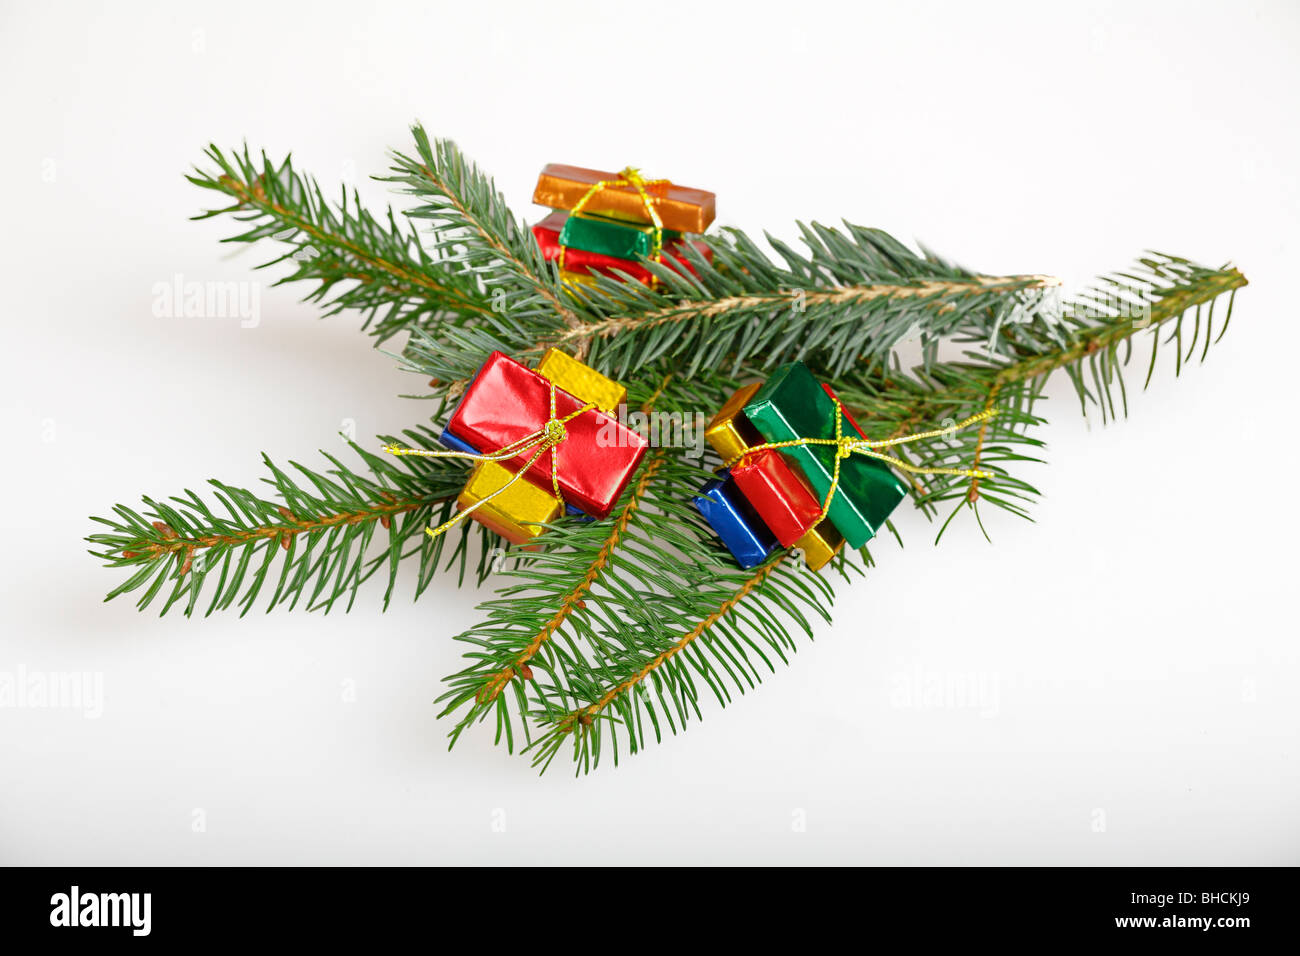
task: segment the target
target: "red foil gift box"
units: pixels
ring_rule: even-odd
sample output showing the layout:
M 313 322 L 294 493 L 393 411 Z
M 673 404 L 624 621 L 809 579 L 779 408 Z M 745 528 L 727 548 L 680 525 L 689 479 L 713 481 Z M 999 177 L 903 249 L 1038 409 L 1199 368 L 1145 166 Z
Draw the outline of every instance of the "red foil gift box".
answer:
M 751 455 L 730 470 L 737 487 L 754 508 L 783 547 L 791 547 L 815 525 L 820 517 L 822 508 L 815 496 L 776 449 L 766 449 Z
M 644 283 L 649 283 L 652 277 L 650 271 L 640 262 L 622 259 L 567 246 L 564 250 L 564 270 L 580 274 L 600 273 L 619 279 L 614 270 L 619 270 Z M 569 213 L 563 211 L 555 211 L 531 228 L 545 259 L 550 262 L 559 259 L 561 247 L 559 236 Z M 685 257 L 682 239 L 664 243 L 662 259 L 664 265 L 680 273 L 684 269 L 693 275 L 697 272 Z M 712 261 L 712 250 L 701 240 L 691 240 L 694 246 L 707 261 Z
M 565 423 L 566 437 L 557 446 L 542 453 L 524 477 L 547 490 L 552 490 L 552 463 L 556 461 L 556 476 L 564 501 L 599 519 L 607 517 L 649 446 L 647 439 L 598 409 L 588 409 Z M 448 431 L 485 455 L 519 441 L 542 429 L 550 417 L 551 381 L 502 353 L 493 351 L 467 389 L 446 427 Z M 556 386 L 555 416 L 561 420 L 586 404 Z M 533 448 L 500 463 L 515 473 L 524 468 L 537 449 Z

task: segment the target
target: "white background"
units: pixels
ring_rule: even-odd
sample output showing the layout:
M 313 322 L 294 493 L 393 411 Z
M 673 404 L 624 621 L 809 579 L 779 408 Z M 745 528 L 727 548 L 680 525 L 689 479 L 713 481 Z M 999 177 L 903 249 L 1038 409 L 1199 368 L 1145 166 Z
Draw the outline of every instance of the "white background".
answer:
M 1295 517 L 1296 257 L 1300 12 L 1294 3 L 1042 4 L 579 4 L 165 4 L 116 7 L 3 2 L 0 26 L 3 317 L 2 670 L 102 672 L 103 717 L 90 720 L 75 710 L 0 708 L 0 863 L 727 862 L 1251 864 L 1300 862 Z M 428 407 L 397 396 L 419 386 L 342 316 L 321 322 L 298 288 L 263 289 L 257 328 L 229 319 L 157 319 L 151 309 L 155 282 L 248 280 L 270 251 L 218 245 L 230 222 L 186 222 L 211 200 L 181 178 L 209 141 L 293 153 L 330 190 L 349 180 L 381 208 L 387 148 L 406 148 L 415 119 L 475 156 L 523 213 L 539 167 L 552 160 L 612 169 L 628 163 L 719 193 L 720 222 L 793 238 L 795 218 L 875 224 L 988 273 L 1053 272 L 1074 285 L 1155 248 L 1216 265 L 1231 259 L 1249 275 L 1226 339 L 1176 381 L 1166 361 L 1126 422 L 1085 423 L 1063 380 L 1052 390 L 1049 465 L 1031 471 L 1044 496 L 1033 524 L 988 512 L 992 546 L 965 520 L 938 547 L 919 513 L 900 516 L 908 549 L 882 543 L 871 580 L 841 591 L 837 620 L 755 693 L 624 764 L 576 781 L 561 766 L 542 779 L 476 732 L 449 754 L 431 702 L 460 658 L 451 636 L 475 621 L 475 595 L 441 582 L 416 605 L 408 582 L 386 615 L 372 586 L 349 616 L 280 612 L 190 620 L 99 600 L 121 578 L 85 554 L 90 514 L 219 479 L 255 485 L 261 452 L 314 463 L 349 419 L 363 438 L 420 421 Z M 928 703 L 925 690 L 965 683 L 984 689 L 972 707 Z

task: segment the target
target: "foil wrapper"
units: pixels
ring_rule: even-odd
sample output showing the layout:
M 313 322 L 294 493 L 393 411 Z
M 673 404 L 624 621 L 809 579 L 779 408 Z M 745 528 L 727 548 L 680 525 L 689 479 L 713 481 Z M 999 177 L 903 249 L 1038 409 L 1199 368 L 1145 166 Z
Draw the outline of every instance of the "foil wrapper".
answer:
M 795 543 L 794 548 L 802 554 L 804 562 L 810 570 L 817 571 L 830 561 L 844 545 L 844 539 L 831 521 L 827 519 L 819 523 Z
M 666 182 L 649 181 L 646 192 L 660 218 L 663 228 L 686 233 L 703 233 L 714 220 L 716 213 L 716 197 L 714 193 Z M 620 173 L 594 170 L 561 164 L 549 164 L 540 173 L 532 202 L 557 209 L 572 209 L 600 182 L 618 181 Z M 652 224 L 641 194 L 632 185 L 608 185 L 593 193 L 583 205 L 583 211 L 636 223 Z
M 705 484 L 693 500 L 693 504 L 742 568 L 751 568 L 765 561 L 778 547 L 776 539 L 732 481 L 728 472 L 724 471 L 718 477 Z
M 500 463 L 512 473 L 528 467 L 524 478 L 545 490 L 553 491 L 553 473 L 565 502 L 594 517 L 606 518 L 646 452 L 646 439 L 597 407 L 581 412 L 564 424 L 565 439 L 529 463 L 536 450 L 528 449 Z M 445 433 L 480 454 L 489 454 L 521 441 L 544 428 L 550 416 L 551 381 L 500 352 L 493 352 L 466 390 L 446 426 Z M 556 384 L 555 416 L 561 420 L 588 404 Z
M 569 214 L 560 232 L 560 243 L 565 246 L 623 259 L 635 259 L 640 256 L 649 257 L 654 254 L 655 229 L 651 226 L 621 222 L 603 217 Z M 680 238 L 680 234 L 669 230 L 660 230 L 661 243 Z
M 546 529 L 540 525 L 556 520 L 564 509 L 559 499 L 531 482 L 522 480 L 509 484 L 515 473 L 495 462 L 486 460 L 475 467 L 458 499 L 458 507 L 462 510 L 478 505 L 469 516 L 515 544 L 527 545 Z
M 568 218 L 568 213 L 554 212 L 531 228 L 546 261 L 559 261 L 563 249 L 563 272 L 567 281 L 572 280 L 572 285 L 588 285 L 575 277 L 594 273 L 607 275 L 622 280 L 623 273 L 640 282 L 650 283 L 652 275 L 642 262 L 614 257 L 578 248 L 567 248 L 560 242 L 560 235 Z M 679 239 L 665 243 L 660 262 L 674 271 L 696 274 L 695 269 L 685 255 L 685 243 L 689 241 L 706 261 L 712 261 L 712 251 L 704 241 Z
M 766 449 L 746 455 L 749 450 L 764 444 L 763 437 L 745 415 L 744 408 L 760 387 L 759 382 L 743 387 L 733 394 L 706 428 L 706 438 L 730 467 L 730 474 L 739 489 L 783 547 L 791 547 L 811 531 L 821 517 L 821 503 L 796 471 L 776 449 Z
M 745 405 L 744 414 L 767 442 L 793 441 L 802 438 L 834 439 L 836 406 L 832 393 L 820 383 L 802 363 L 794 362 L 778 368 Z M 872 538 L 907 493 L 907 485 L 884 463 L 855 453 L 841 461 L 838 486 L 826 516 L 852 548 L 859 548 Z M 806 445 L 783 448 L 780 453 L 795 464 L 817 498 L 822 501 L 831 490 L 837 451 L 832 445 Z M 862 435 L 852 418 L 843 413 L 843 434 Z
M 620 405 L 625 404 L 627 395 L 625 387 L 603 375 L 559 349 L 551 348 L 543 356 L 536 368 L 537 372 L 584 403 L 590 402 L 606 413 L 614 414 Z

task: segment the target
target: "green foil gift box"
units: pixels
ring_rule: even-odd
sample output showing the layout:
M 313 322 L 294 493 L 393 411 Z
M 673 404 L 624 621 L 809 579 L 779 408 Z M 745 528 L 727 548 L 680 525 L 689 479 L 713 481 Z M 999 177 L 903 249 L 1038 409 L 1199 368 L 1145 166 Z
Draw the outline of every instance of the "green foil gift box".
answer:
M 569 214 L 560 234 L 560 241 L 562 245 L 617 258 L 635 260 L 640 256 L 651 257 L 655 254 L 653 226 L 622 222 L 602 217 L 585 214 Z M 663 229 L 661 239 L 663 244 L 680 237 L 680 233 Z
M 842 436 L 859 437 L 861 432 L 828 391 L 801 362 L 795 362 L 778 368 L 744 407 L 744 414 L 767 442 L 784 442 L 805 439 L 836 439 L 835 415 L 842 415 Z M 851 454 L 840 460 L 839 483 L 826 516 L 852 548 L 859 548 L 872 538 L 907 493 L 907 486 L 884 462 L 860 454 Z M 820 501 L 824 501 L 833 483 L 837 450 L 834 444 L 810 444 L 780 448 L 781 453 L 796 465 Z

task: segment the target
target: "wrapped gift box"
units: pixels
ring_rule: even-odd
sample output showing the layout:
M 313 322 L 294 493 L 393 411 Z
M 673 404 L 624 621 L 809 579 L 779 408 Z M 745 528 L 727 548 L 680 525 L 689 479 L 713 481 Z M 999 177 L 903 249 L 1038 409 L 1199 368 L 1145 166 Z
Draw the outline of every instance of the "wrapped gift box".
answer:
M 551 490 L 553 462 L 563 501 L 594 517 L 606 518 L 647 450 L 647 440 L 598 408 L 591 408 L 565 423 L 566 437 L 558 446 L 541 453 L 524 477 L 545 490 Z M 448 422 L 444 434 L 483 455 L 507 447 L 542 429 L 550 416 L 551 381 L 500 352 L 493 352 L 466 390 Z M 557 385 L 555 413 L 560 420 L 582 408 L 586 403 Z M 500 464 L 513 473 L 525 467 L 537 450 L 527 449 Z
M 802 363 L 794 362 L 777 369 L 744 406 L 744 415 L 768 442 L 790 441 L 802 438 L 834 439 L 837 409 L 832 393 L 817 381 Z M 839 485 L 827 515 L 851 547 L 858 548 L 870 540 L 905 496 L 908 486 L 883 463 L 857 453 L 841 460 Z M 780 452 L 795 464 L 820 501 L 830 492 L 837 450 L 831 445 L 806 445 L 784 448 Z M 851 418 L 841 411 L 845 435 L 862 435 Z
M 519 480 L 509 484 L 515 474 L 496 462 L 488 461 L 476 465 L 458 499 L 458 506 L 462 511 L 477 505 L 470 516 L 515 544 L 527 545 L 545 530 L 541 525 L 555 520 L 563 510 L 559 498 L 526 480 Z
M 564 248 L 564 271 L 579 276 L 597 273 L 619 278 L 618 271 L 644 283 L 650 283 L 652 273 L 641 262 L 609 256 L 576 248 Z M 545 259 L 549 261 L 558 261 L 563 246 L 559 237 L 569 214 L 562 212 L 554 212 L 531 228 Z M 675 271 L 696 274 L 694 267 L 685 257 L 683 244 L 688 240 L 679 239 L 665 243 L 661 258 L 662 264 Z M 712 260 L 712 251 L 703 240 L 690 240 L 698 252 L 708 261 Z
M 742 568 L 751 568 L 763 562 L 777 549 L 778 543 L 749 503 L 736 487 L 728 472 L 722 471 L 717 478 L 707 483 L 693 500 L 693 504 L 705 519 Z
M 844 544 L 844 538 L 829 519 L 825 519 L 814 527 L 795 543 L 794 548 L 801 552 L 808 568 L 814 571 L 818 570 L 826 564 L 840 551 Z
M 537 372 L 584 403 L 591 403 L 608 414 L 615 414 L 619 406 L 626 403 L 627 392 L 625 387 L 603 375 L 559 349 L 550 348 L 543 356 L 537 366 Z
M 653 203 L 663 228 L 686 233 L 704 233 L 715 217 L 716 198 L 714 193 L 664 182 L 649 181 L 645 190 Z M 533 198 L 534 203 L 556 209 L 570 210 L 586 197 L 598 182 L 619 181 L 620 173 L 594 170 L 561 164 L 548 164 L 540 174 Z M 631 185 L 609 185 L 592 194 L 583 205 L 583 211 L 636 223 L 651 224 L 642 195 Z
M 621 222 L 603 217 L 569 214 L 561 227 L 559 241 L 564 246 L 617 258 L 634 260 L 640 256 L 649 257 L 655 254 L 655 231 L 653 226 Z M 680 238 L 680 233 L 669 230 L 661 230 L 660 245 Z
M 776 449 L 765 449 L 736 460 L 747 451 L 764 443 L 763 437 L 745 416 L 743 408 L 760 387 L 755 383 L 741 388 L 732 396 L 706 428 L 706 438 L 730 467 L 730 474 L 739 489 L 783 547 L 791 547 L 811 531 L 821 516 L 822 505 L 796 471 Z

